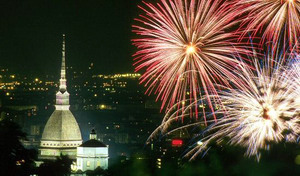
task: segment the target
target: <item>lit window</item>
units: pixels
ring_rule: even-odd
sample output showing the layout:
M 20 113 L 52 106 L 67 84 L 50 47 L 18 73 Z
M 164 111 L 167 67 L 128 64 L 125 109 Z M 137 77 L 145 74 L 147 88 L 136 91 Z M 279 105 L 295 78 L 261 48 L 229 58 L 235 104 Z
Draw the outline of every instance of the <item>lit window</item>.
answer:
M 101 166 L 100 165 L 100 161 L 97 161 L 97 167 Z
M 87 161 L 87 165 L 86 163 L 87 167 L 90 167 L 90 161 Z

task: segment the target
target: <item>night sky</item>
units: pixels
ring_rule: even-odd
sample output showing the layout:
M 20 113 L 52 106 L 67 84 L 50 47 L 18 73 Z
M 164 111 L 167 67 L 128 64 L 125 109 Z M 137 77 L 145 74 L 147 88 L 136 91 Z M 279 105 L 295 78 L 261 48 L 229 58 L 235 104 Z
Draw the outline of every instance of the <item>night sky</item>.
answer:
M 19 72 L 23 72 L 32 71 L 43 74 L 57 74 L 61 59 L 61 50 L 62 34 L 66 33 L 66 54 L 67 64 L 74 66 L 80 69 L 87 68 L 90 63 L 93 62 L 98 73 L 118 73 L 131 72 L 134 70 L 132 66 L 133 61 L 131 55 L 135 52 L 135 48 L 131 44 L 131 39 L 135 36 L 131 31 L 131 25 L 136 23 L 133 19 L 138 16 L 139 11 L 137 5 L 142 4 L 140 0 L 97 0 L 93 1 L 87 0 L 63 0 L 58 1 L 54 0 L 48 1 L 43 0 L 33 1 L 0 0 L 0 66 L 7 66 Z

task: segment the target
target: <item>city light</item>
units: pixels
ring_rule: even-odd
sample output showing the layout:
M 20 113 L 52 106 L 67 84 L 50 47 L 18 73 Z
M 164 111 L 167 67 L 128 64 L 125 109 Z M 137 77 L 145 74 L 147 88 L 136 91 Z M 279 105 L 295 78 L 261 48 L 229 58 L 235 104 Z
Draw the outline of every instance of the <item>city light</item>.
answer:
M 183 141 L 180 139 L 173 139 L 172 142 L 172 146 L 177 147 L 179 147 L 183 145 Z

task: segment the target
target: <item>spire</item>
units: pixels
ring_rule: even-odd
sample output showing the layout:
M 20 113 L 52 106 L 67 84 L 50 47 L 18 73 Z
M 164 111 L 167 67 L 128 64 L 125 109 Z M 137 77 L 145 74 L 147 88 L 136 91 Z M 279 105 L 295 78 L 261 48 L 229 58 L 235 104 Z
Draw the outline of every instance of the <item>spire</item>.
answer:
M 62 60 L 61 69 L 61 73 L 60 84 L 59 89 L 62 93 L 66 91 L 66 75 L 65 60 L 65 34 L 63 34 L 62 52 Z
M 60 81 L 59 90 L 56 95 L 56 109 L 59 110 L 68 110 L 69 108 L 69 93 L 67 92 L 66 79 L 66 75 L 65 58 L 65 34 L 63 34 L 62 51 L 62 59 L 61 70 L 61 74 Z

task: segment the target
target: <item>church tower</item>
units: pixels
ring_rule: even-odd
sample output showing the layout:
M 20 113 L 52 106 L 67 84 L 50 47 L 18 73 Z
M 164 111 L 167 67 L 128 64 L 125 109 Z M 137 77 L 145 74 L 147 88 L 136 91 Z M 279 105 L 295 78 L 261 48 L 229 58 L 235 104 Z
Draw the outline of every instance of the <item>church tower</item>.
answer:
M 54 159 L 58 156 L 63 155 L 69 155 L 70 158 L 75 159 L 76 157 L 76 151 L 78 146 L 82 144 L 82 140 L 81 133 L 79 127 L 75 118 L 69 109 L 70 105 L 69 104 L 69 95 L 71 95 L 67 92 L 66 79 L 65 54 L 65 36 L 63 33 L 62 54 L 61 74 L 60 81 L 59 90 L 56 94 L 56 101 L 55 110 L 52 114 L 48 120 L 43 132 L 40 145 L 40 149 L 39 158 L 42 159 Z

